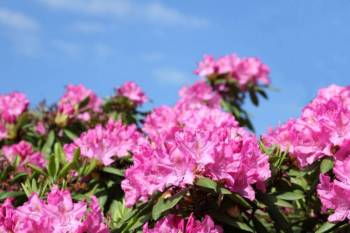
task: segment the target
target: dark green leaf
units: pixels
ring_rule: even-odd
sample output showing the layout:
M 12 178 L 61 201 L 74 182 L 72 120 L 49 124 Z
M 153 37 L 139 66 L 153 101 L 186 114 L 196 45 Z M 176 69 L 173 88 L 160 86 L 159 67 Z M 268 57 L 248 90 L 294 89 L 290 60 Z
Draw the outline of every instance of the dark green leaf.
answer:
M 55 135 L 53 130 L 51 130 L 48 135 L 46 142 L 43 147 L 42 150 L 42 151 L 46 156 L 48 158 L 52 150 L 52 146 L 54 142 L 55 138 Z
M 322 224 L 315 232 L 316 233 L 322 233 L 327 232 L 336 226 L 336 224 L 334 223 L 326 222 Z
M 119 169 L 112 167 L 105 167 L 101 170 L 107 173 L 113 174 L 119 176 L 124 177 L 124 175 L 125 171 L 121 169 Z
M 279 199 L 285 200 L 292 201 L 298 200 L 304 198 L 304 196 L 303 192 L 299 190 L 296 190 L 292 192 L 286 192 L 282 194 L 278 195 L 277 196 L 278 200 Z
M 26 194 L 22 192 L 3 192 L 1 193 L 0 194 L 0 200 L 3 200 L 7 198 L 14 197 L 14 198 L 17 197 L 23 196 Z
M 333 167 L 333 163 L 332 159 L 328 158 L 324 158 L 321 163 L 320 167 L 320 171 L 324 174 L 330 171 Z
M 186 189 L 182 191 L 169 198 L 165 199 L 162 197 L 159 198 L 157 202 L 153 207 L 152 212 L 152 218 L 155 220 L 159 219 L 162 215 L 162 214 L 171 209 L 175 207 L 180 201 L 184 196 L 186 194 L 187 190 Z

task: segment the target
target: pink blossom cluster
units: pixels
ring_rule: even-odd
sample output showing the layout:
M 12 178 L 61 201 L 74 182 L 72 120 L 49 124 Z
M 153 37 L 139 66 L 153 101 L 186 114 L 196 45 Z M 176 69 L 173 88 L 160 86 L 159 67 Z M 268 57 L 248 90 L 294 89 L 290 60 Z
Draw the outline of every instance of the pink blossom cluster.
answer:
M 185 108 L 188 108 L 194 105 L 205 105 L 209 107 L 210 108 L 215 108 L 219 109 L 221 105 L 221 96 L 216 92 L 212 90 L 211 86 L 207 84 L 204 80 L 201 80 L 196 82 L 191 86 L 185 86 L 181 89 L 179 93 L 180 97 L 181 98 L 177 104 L 178 106 L 185 105 Z
M 143 91 L 135 82 L 130 81 L 128 82 L 127 82 L 117 89 L 116 88 L 116 93 L 121 96 L 124 96 L 128 98 L 136 105 L 141 105 L 148 101 L 148 98 Z
M 16 169 L 19 171 L 27 171 L 28 169 L 26 166 L 26 164 L 30 163 L 37 166 L 41 168 L 45 166 L 46 162 L 42 153 L 40 152 L 35 152 L 33 149 L 31 144 L 23 140 L 19 142 L 19 143 L 8 146 L 3 146 L 2 151 L 3 154 L 5 159 L 12 164 L 13 163 L 15 162 L 17 156 L 18 156 L 20 160 L 18 165 Z
M 205 55 L 202 61 L 200 61 L 194 73 L 202 77 L 207 77 L 221 75 L 227 75 L 231 80 L 235 80 L 240 88 L 243 90 L 245 90 L 249 84 L 256 85 L 262 84 L 263 85 L 269 85 L 270 81 L 269 77 L 270 69 L 257 58 L 253 57 L 241 58 L 235 54 L 231 54 L 218 58 L 220 59 L 215 60 L 213 56 L 209 55 Z
M 350 87 L 343 87 L 333 85 L 320 90 L 314 100 L 304 108 L 300 117 L 296 119 L 292 119 L 263 136 L 264 143 L 268 145 L 280 145 L 282 149 L 288 151 L 292 157 L 296 158 L 300 166 L 304 167 L 311 164 L 317 160 L 325 156 L 334 156 L 334 152 L 337 148 L 341 148 L 346 140 L 350 139 Z
M 22 93 L 18 92 L 13 92 L 8 94 L 0 95 L 0 140 L 4 139 L 8 137 L 7 127 L 7 124 L 14 124 L 19 116 L 24 112 L 26 111 L 29 105 L 29 101 L 26 96 Z
M 175 215 L 168 215 L 160 220 L 155 224 L 154 228 L 150 228 L 147 223 L 143 228 L 143 233 L 177 233 L 181 232 L 182 233 L 224 233 L 221 227 L 214 224 L 213 220 L 209 216 L 205 216 L 202 221 L 195 219 L 192 214 L 187 220 Z
M 335 163 L 333 171 L 335 178 L 332 182 L 331 178 L 327 175 L 320 174 L 320 182 L 317 188 L 317 192 L 322 204 L 322 209 L 325 213 L 328 210 L 332 210 L 332 214 L 328 218 L 329 222 L 334 222 L 347 220 L 350 221 L 350 202 L 349 198 L 350 192 L 350 139 L 344 143 L 342 148 L 335 154 Z
M 256 197 L 252 185 L 255 184 L 261 187 L 264 181 L 270 177 L 268 157 L 259 150 L 257 138 L 251 133 L 239 127 L 233 116 L 218 109 L 213 109 L 203 105 L 196 106 L 177 104 L 173 108 L 165 106 L 154 110 L 145 120 L 144 131 L 148 134 L 150 143 L 144 145 L 134 155 L 134 164 L 126 172 L 126 178 L 122 183 L 122 187 L 125 192 L 127 206 L 131 206 L 140 201 L 146 201 L 154 193 L 158 191 L 164 191 L 168 188 L 175 187 L 183 188 L 188 185 L 193 185 L 197 177 L 205 176 L 222 183 L 229 189 L 242 195 L 252 200 Z
M 86 111 L 91 110 L 99 113 L 102 101 L 93 91 L 87 88 L 84 85 L 81 84 L 77 85 L 66 85 L 66 91 L 62 98 L 58 101 L 58 113 L 69 118 L 73 118 L 76 117 L 81 120 L 88 121 L 90 118 L 90 114 Z M 83 103 L 87 98 L 88 100 L 87 104 L 81 109 L 79 105 Z
M 73 156 L 74 151 L 78 148 L 80 148 L 81 156 L 96 159 L 105 165 L 109 165 L 114 162 L 114 157 L 118 157 L 118 158 L 126 156 L 135 151 L 141 143 L 145 140 L 140 132 L 138 132 L 135 125 L 125 125 L 119 120 L 117 121 L 111 120 L 104 126 L 98 125 L 94 128 L 87 131 L 81 134 L 79 138 L 76 138 L 73 143 L 64 145 L 64 150 L 66 154 L 68 159 L 71 160 Z
M 36 193 L 32 194 L 28 201 L 21 206 L 14 208 L 9 198 L 2 204 L 0 204 L 0 233 L 12 233 L 14 232 L 27 233 L 106 233 L 110 232 L 105 224 L 103 216 L 96 198 L 92 197 L 89 207 L 84 201 L 76 203 L 73 202 L 69 191 L 64 190 L 60 190 L 56 187 L 53 187 L 47 198 L 47 202 L 40 199 Z

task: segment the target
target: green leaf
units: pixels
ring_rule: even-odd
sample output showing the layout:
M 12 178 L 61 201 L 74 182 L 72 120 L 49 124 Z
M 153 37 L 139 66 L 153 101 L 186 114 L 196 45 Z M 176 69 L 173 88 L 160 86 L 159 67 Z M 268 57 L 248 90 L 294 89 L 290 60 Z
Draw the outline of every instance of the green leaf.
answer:
M 119 176 L 124 177 L 125 174 L 125 170 L 119 169 L 112 167 L 105 167 L 101 170 L 104 172 L 112 174 Z
M 77 135 L 75 134 L 71 131 L 67 129 L 64 129 L 63 131 L 66 136 L 71 140 L 73 141 L 73 140 L 77 138 Z
M 304 198 L 304 196 L 303 192 L 299 190 L 296 190 L 292 192 L 286 192 L 282 194 L 278 195 L 277 196 L 278 200 L 279 199 L 285 200 L 292 201 L 298 200 Z
M 175 207 L 180 201 L 183 198 L 187 191 L 187 189 L 184 190 L 167 199 L 165 199 L 162 197 L 159 198 L 157 202 L 153 207 L 152 212 L 152 218 L 155 220 L 159 219 L 162 215 L 162 214 L 171 209 Z
M 267 206 L 267 211 L 272 219 L 274 220 L 275 227 L 282 230 L 286 233 L 293 233 L 289 223 L 284 215 L 283 215 L 275 204 L 276 202 L 276 198 L 273 196 L 272 195 L 260 192 L 256 195 L 257 199 Z
M 30 168 L 34 171 L 40 173 L 38 174 L 46 175 L 46 174 L 43 169 L 33 164 L 29 163 L 27 163 L 26 166 Z
M 250 90 L 249 91 L 249 95 L 252 102 L 255 106 L 258 106 L 259 105 L 259 101 L 255 91 L 252 89 Z
M 72 168 L 74 166 L 73 161 L 68 163 L 67 163 L 62 167 L 64 168 L 60 169 L 59 174 L 58 172 L 58 177 L 61 178 L 65 177 L 69 172 Z
M 94 159 L 90 161 L 89 162 L 89 163 L 84 170 L 83 175 L 84 176 L 86 176 L 90 174 L 96 167 L 98 163 L 99 162 L 95 159 Z
M 316 233 L 323 233 L 328 231 L 335 227 L 337 225 L 334 223 L 326 222 L 322 224 L 315 232 Z
M 48 173 L 51 178 L 55 179 L 59 168 L 59 165 L 58 160 L 55 155 L 51 155 L 49 159 L 48 166 Z
M 202 187 L 213 190 L 215 192 L 221 194 L 226 195 L 232 200 L 236 203 L 241 205 L 242 207 L 247 208 L 251 208 L 250 204 L 242 197 L 240 195 L 233 193 L 227 189 L 219 186 L 215 181 L 205 177 L 201 177 L 196 180 L 196 185 Z
M 0 200 L 3 200 L 7 198 L 14 197 L 14 198 L 17 197 L 23 196 L 26 194 L 22 192 L 3 192 L 1 193 L 0 194 Z
M 56 142 L 54 146 L 54 151 L 55 157 L 56 155 L 58 159 L 61 164 L 65 164 L 66 162 L 66 157 L 64 151 L 60 142 Z
M 55 139 L 55 135 L 53 130 L 50 130 L 50 131 L 47 138 L 46 142 L 43 147 L 42 150 L 42 151 L 48 158 L 51 153 L 52 149 L 52 145 L 53 145 Z
M 13 183 L 19 182 L 17 181 L 27 176 L 27 173 L 19 173 L 15 175 L 15 177 L 10 181 Z
M 21 157 L 17 155 L 13 163 L 12 162 L 12 166 L 14 167 L 15 170 L 17 168 L 20 163 L 21 159 Z
M 324 158 L 321 163 L 320 167 L 320 171 L 324 174 L 330 171 L 333 167 L 333 163 L 332 159 L 328 158 Z

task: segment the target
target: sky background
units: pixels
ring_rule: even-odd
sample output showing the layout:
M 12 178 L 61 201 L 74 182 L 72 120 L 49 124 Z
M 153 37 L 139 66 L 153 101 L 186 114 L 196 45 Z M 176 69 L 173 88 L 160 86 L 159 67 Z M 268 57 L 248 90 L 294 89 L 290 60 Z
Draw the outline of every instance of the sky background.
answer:
M 318 89 L 332 84 L 345 85 L 350 84 L 350 1 L 309 0 L 227 1 L 192 0 L 188 1 L 91 0 L 0 0 L 0 94 L 15 90 L 25 92 L 34 107 L 42 98 L 51 103 L 58 100 L 64 91 L 64 85 L 82 83 L 97 92 L 101 97 L 111 95 L 114 88 L 129 80 L 135 81 L 142 86 L 153 101 L 146 108 L 175 103 L 180 86 L 191 84 L 198 78 L 192 73 L 204 53 L 219 56 L 234 52 L 241 56 L 257 56 L 271 68 L 272 85 L 280 90 L 269 92 L 269 100 L 262 102 L 259 108 L 246 104 L 259 134 L 291 117 L 298 116 L 303 106 L 314 97 Z

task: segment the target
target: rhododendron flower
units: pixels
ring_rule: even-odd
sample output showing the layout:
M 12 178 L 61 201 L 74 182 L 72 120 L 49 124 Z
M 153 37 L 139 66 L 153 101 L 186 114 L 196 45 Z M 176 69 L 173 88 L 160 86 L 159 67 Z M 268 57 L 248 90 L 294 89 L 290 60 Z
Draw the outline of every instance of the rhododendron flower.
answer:
M 270 71 L 268 67 L 264 64 L 257 58 L 252 57 L 244 58 L 240 58 L 235 54 L 232 54 L 221 57 L 217 60 L 214 59 L 213 56 L 204 56 L 203 60 L 199 63 L 198 67 L 195 71 L 196 74 L 202 77 L 209 77 L 213 75 L 228 75 L 228 79 L 236 80 L 239 88 L 243 91 L 247 89 L 248 85 L 269 85 L 270 83 L 269 75 Z
M 84 120 L 89 120 L 89 115 L 84 114 L 84 112 L 90 110 L 99 112 L 102 102 L 92 90 L 87 89 L 84 85 L 80 84 L 78 85 L 67 85 L 65 93 L 58 103 L 58 113 L 71 118 L 76 117 L 80 118 Z M 78 106 L 84 102 L 82 101 L 87 101 L 86 105 L 82 106 Z M 82 107 L 82 109 L 78 108 Z
M 45 135 L 46 133 L 46 129 L 45 125 L 43 121 L 39 121 L 35 126 L 35 131 L 40 135 Z
M 299 165 L 303 167 L 311 164 L 324 156 L 334 156 L 334 148 L 341 147 L 346 141 L 350 139 L 350 87 L 342 87 L 331 85 L 330 87 L 320 90 L 314 100 L 304 108 L 300 118 L 292 120 L 263 136 L 263 140 L 268 146 L 275 144 L 280 145 L 283 150 L 288 150 L 291 156 L 297 158 Z
M 6 210 L 0 212 L 0 231 L 1 229 L 1 225 L 5 226 L 2 232 L 7 233 L 16 232 L 33 233 L 31 232 L 42 233 L 109 233 L 108 229 L 104 222 L 102 214 L 97 201 L 95 197 L 93 197 L 89 209 L 85 202 L 73 203 L 70 192 L 64 190 L 60 190 L 54 186 L 48 195 L 47 202 L 41 200 L 35 192 L 29 199 L 29 201 L 14 209 L 9 200 L 0 206 L 0 210 Z M 90 219 L 93 218 L 93 223 Z
M 23 93 L 17 92 L 13 92 L 5 95 L 0 95 L 0 119 L 6 123 L 15 123 L 16 119 L 25 111 L 26 111 L 29 105 L 29 101 Z
M 239 193 L 253 201 L 255 193 L 251 185 L 264 182 L 270 175 L 268 157 L 260 152 L 256 137 L 242 128 L 238 127 L 234 117 L 217 109 L 211 109 L 203 105 L 197 109 L 190 109 L 184 112 L 185 120 L 180 120 L 183 116 L 173 117 L 172 113 L 169 116 L 179 122 L 172 122 L 167 126 L 160 124 L 151 125 L 152 121 L 146 119 L 145 130 L 150 137 L 151 143 L 144 146 L 134 154 L 134 165 L 127 169 L 125 175 L 126 179 L 121 183 L 126 196 L 126 205 L 131 206 L 138 201 L 146 201 L 156 190 L 161 192 L 170 187 L 182 187 L 193 184 L 197 176 L 205 176 L 221 182 L 231 191 Z M 169 122 L 164 113 L 160 118 L 163 123 Z M 156 118 L 153 114 L 159 115 L 159 112 L 153 112 L 150 119 Z M 167 111 L 170 109 L 162 108 Z
M 211 108 L 220 108 L 221 98 L 219 94 L 213 91 L 211 87 L 203 80 L 201 81 L 197 81 L 196 83 L 189 87 L 185 86 L 180 90 L 179 94 L 181 98 L 179 102 L 178 101 L 178 105 L 196 105 L 198 104 L 205 105 Z
M 203 58 L 203 60 L 199 62 L 198 67 L 194 72 L 196 74 L 202 77 L 206 77 L 211 75 L 212 74 L 216 72 L 216 64 L 213 56 L 209 55 L 205 55 Z
M 146 223 L 143 228 L 143 233 L 180 233 L 178 232 L 185 233 L 222 233 L 223 231 L 221 227 L 214 224 L 213 220 L 209 216 L 205 216 L 202 221 L 198 220 L 195 220 L 192 214 L 187 220 L 175 215 L 168 215 L 157 222 L 153 228 L 150 228 Z
M 148 101 L 148 98 L 143 91 L 136 83 L 132 82 L 126 82 L 125 84 L 116 90 L 117 94 L 128 98 L 137 105 L 141 105 Z
M 82 156 L 96 159 L 100 161 L 105 165 L 109 165 L 114 162 L 114 157 L 118 157 L 118 158 L 126 156 L 131 152 L 134 152 L 139 144 L 144 140 L 141 134 L 137 130 L 136 125 L 128 125 L 130 126 L 123 125 L 121 121 L 115 121 L 111 120 L 105 125 L 107 126 L 98 125 L 94 128 L 87 131 L 81 134 L 79 138 L 76 138 L 72 144 L 68 144 L 64 146 L 64 149 L 68 159 L 70 160 L 72 159 L 74 150 L 79 147 Z
M 39 167 L 44 167 L 46 163 L 46 161 L 42 153 L 33 151 L 32 145 L 31 144 L 23 140 L 18 143 L 10 146 L 3 146 L 2 151 L 4 155 L 4 156 L 11 164 L 15 161 L 17 156 L 19 156 L 20 160 L 20 162 L 17 168 L 20 171 L 27 171 L 26 164 L 30 163 Z
M 326 175 L 320 174 L 320 183 L 317 187 L 317 192 L 322 204 L 322 210 L 325 211 L 329 209 L 334 210 L 334 213 L 329 216 L 328 219 L 331 222 L 335 222 L 347 220 L 350 220 L 350 201 L 349 197 L 350 193 L 350 184 L 344 183 L 335 179 L 332 183 L 330 180 L 330 177 Z

